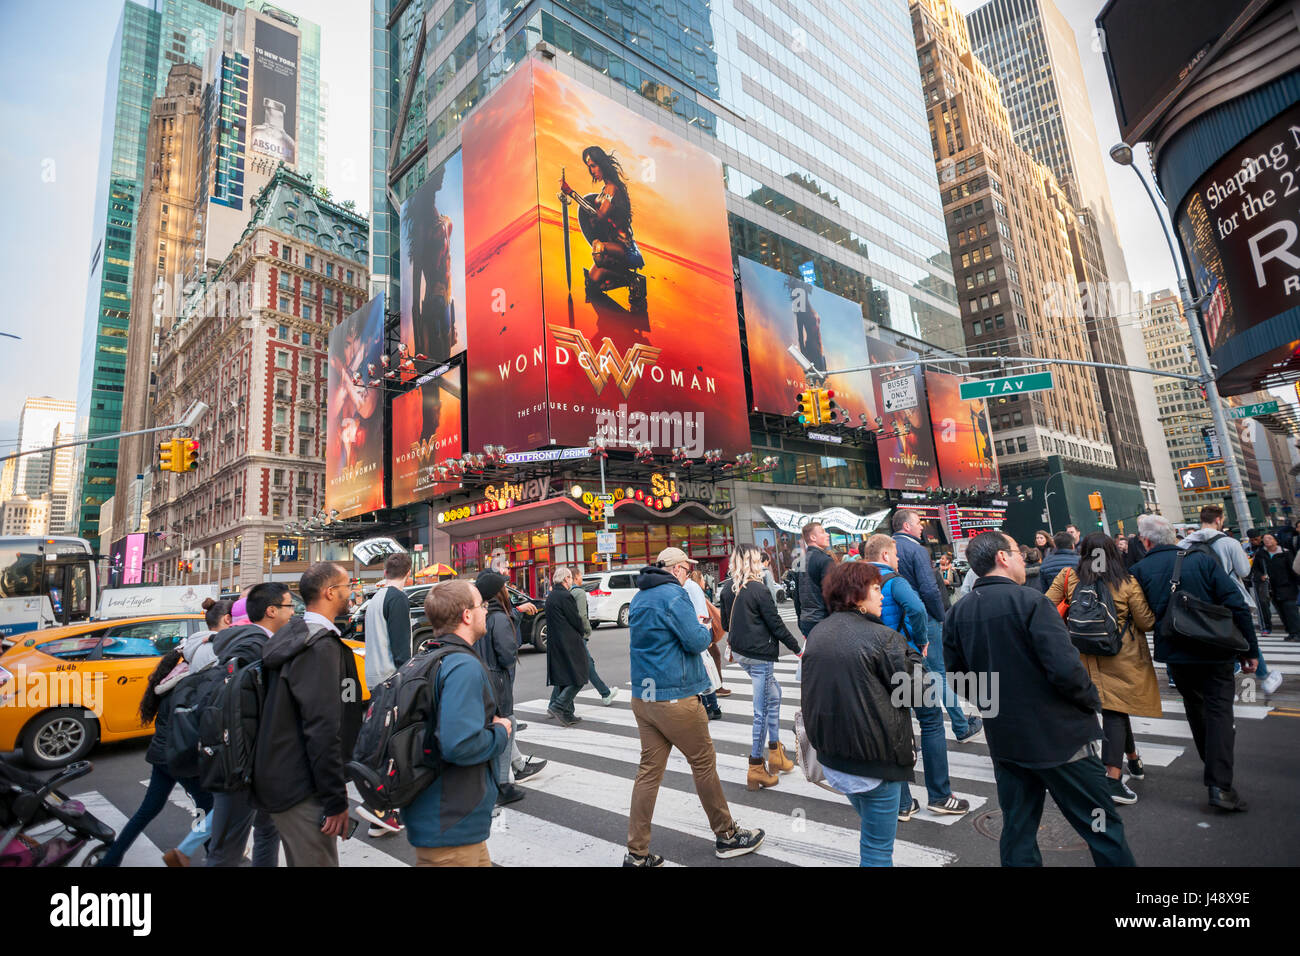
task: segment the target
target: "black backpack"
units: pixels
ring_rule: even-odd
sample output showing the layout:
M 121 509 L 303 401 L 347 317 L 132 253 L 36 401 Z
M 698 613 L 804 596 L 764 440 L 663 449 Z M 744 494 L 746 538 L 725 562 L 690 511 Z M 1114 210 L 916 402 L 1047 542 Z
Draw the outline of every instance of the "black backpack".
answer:
M 214 665 L 182 679 L 171 692 L 173 699 L 173 710 L 167 738 L 166 759 L 169 774 L 178 779 L 199 777 L 199 727 L 202 710 L 220 684 L 223 669 Z
M 1123 634 L 1119 627 L 1115 604 L 1109 586 L 1094 584 L 1076 584 L 1066 617 L 1066 624 L 1072 642 L 1080 653 L 1098 656 L 1116 656 L 1122 648 Z M 1123 631 L 1128 630 L 1127 623 Z
M 246 663 L 236 656 L 214 668 L 221 679 L 201 708 L 198 727 L 198 773 L 201 789 L 214 793 L 231 793 L 246 790 L 251 784 L 256 739 L 265 699 L 265 685 L 261 659 Z
M 357 788 L 365 805 L 372 810 L 385 814 L 407 806 L 440 776 L 444 766 L 434 736 L 437 708 L 437 677 L 442 661 L 452 653 L 474 653 L 473 649 L 457 644 L 435 644 L 408 660 L 395 674 L 371 690 L 371 700 L 358 735 L 352 759 L 344 768 L 346 776 Z

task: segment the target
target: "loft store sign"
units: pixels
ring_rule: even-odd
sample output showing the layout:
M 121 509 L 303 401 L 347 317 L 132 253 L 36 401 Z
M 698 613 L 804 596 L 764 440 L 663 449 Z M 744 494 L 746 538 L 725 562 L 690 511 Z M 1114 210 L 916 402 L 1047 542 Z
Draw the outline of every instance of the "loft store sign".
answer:
M 873 532 L 882 525 L 889 513 L 889 508 L 865 515 L 860 515 L 843 508 L 831 508 L 812 513 L 805 513 L 772 506 L 761 506 L 772 525 L 780 530 L 792 533 L 799 533 L 805 525 L 815 522 L 828 529 L 837 529 L 849 534 L 863 535 Z

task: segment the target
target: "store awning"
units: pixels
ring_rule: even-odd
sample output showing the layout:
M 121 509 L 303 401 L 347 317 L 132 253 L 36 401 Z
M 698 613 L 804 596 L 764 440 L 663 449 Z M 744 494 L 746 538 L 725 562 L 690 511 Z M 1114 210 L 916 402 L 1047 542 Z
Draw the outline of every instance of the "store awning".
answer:
M 524 528 L 538 527 L 548 522 L 567 520 L 588 515 L 588 509 L 568 497 L 555 497 L 445 523 L 436 527 L 454 538 L 468 538 Z
M 661 510 L 648 506 L 644 502 L 626 498 L 614 504 L 615 520 L 644 521 L 655 523 L 698 524 L 719 524 L 728 522 L 734 509 L 729 509 L 721 512 L 712 510 L 702 503 L 692 501 L 679 503 L 670 508 Z

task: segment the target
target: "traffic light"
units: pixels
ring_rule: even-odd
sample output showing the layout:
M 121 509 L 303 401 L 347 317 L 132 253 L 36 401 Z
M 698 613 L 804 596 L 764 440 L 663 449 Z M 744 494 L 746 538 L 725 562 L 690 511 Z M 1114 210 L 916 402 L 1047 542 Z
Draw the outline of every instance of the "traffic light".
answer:
M 818 423 L 829 423 L 833 422 L 835 404 L 832 400 L 835 394 L 833 390 L 821 388 L 815 390 L 817 398 Z
M 1102 496 L 1100 492 L 1094 492 L 1089 494 L 1089 504 L 1091 509 L 1098 512 L 1104 510 L 1104 506 Z
M 604 518 L 604 510 L 605 502 L 593 495 L 592 500 L 589 506 L 589 516 L 591 521 L 596 522 L 603 522 Z
M 188 439 L 186 440 L 178 440 L 175 444 L 179 445 L 181 452 L 176 470 L 180 472 L 192 471 L 198 469 L 199 444 L 197 440 Z
M 798 406 L 797 418 L 801 425 L 813 425 L 819 423 L 818 414 L 819 410 L 816 389 L 809 389 L 797 394 Z
M 160 471 L 174 471 L 177 458 L 176 441 L 167 441 L 158 443 L 158 467 Z

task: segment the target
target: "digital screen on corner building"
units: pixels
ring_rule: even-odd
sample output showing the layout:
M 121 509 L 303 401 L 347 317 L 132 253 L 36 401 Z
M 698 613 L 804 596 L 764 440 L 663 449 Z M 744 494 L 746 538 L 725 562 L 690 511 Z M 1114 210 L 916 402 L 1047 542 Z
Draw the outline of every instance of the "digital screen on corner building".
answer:
M 253 151 L 293 165 L 297 162 L 297 119 L 299 42 L 297 35 L 258 18 L 254 25 L 254 48 L 251 67 L 252 79 L 249 107 L 249 147 Z
M 428 363 L 439 363 L 466 349 L 465 248 L 465 223 L 462 178 L 462 153 L 458 151 L 427 178 L 402 206 L 400 217 L 401 256 L 400 303 L 401 337 L 411 357 L 423 355 Z M 420 363 L 421 372 L 429 366 Z
M 433 470 L 438 464 L 462 456 L 462 411 L 460 379 L 461 370 L 459 366 L 438 377 L 422 383 L 412 390 L 394 398 L 392 406 L 392 449 L 393 461 L 392 488 L 393 506 L 398 507 L 452 491 L 459 487 L 459 481 L 437 481 Z
M 962 400 L 959 391 L 961 383 L 970 380 L 965 377 L 927 370 L 925 376 L 934 447 L 941 484 L 945 487 L 965 490 L 974 487 L 980 491 L 992 491 L 999 483 L 986 399 Z
M 518 71 L 476 109 L 463 128 L 463 145 L 469 433 L 470 448 L 494 442 L 516 451 L 548 444 L 583 445 L 599 432 L 613 430 L 661 449 L 693 443 L 697 454 L 718 447 L 727 458 L 748 451 L 750 444 L 722 169 L 717 157 L 539 62 Z

